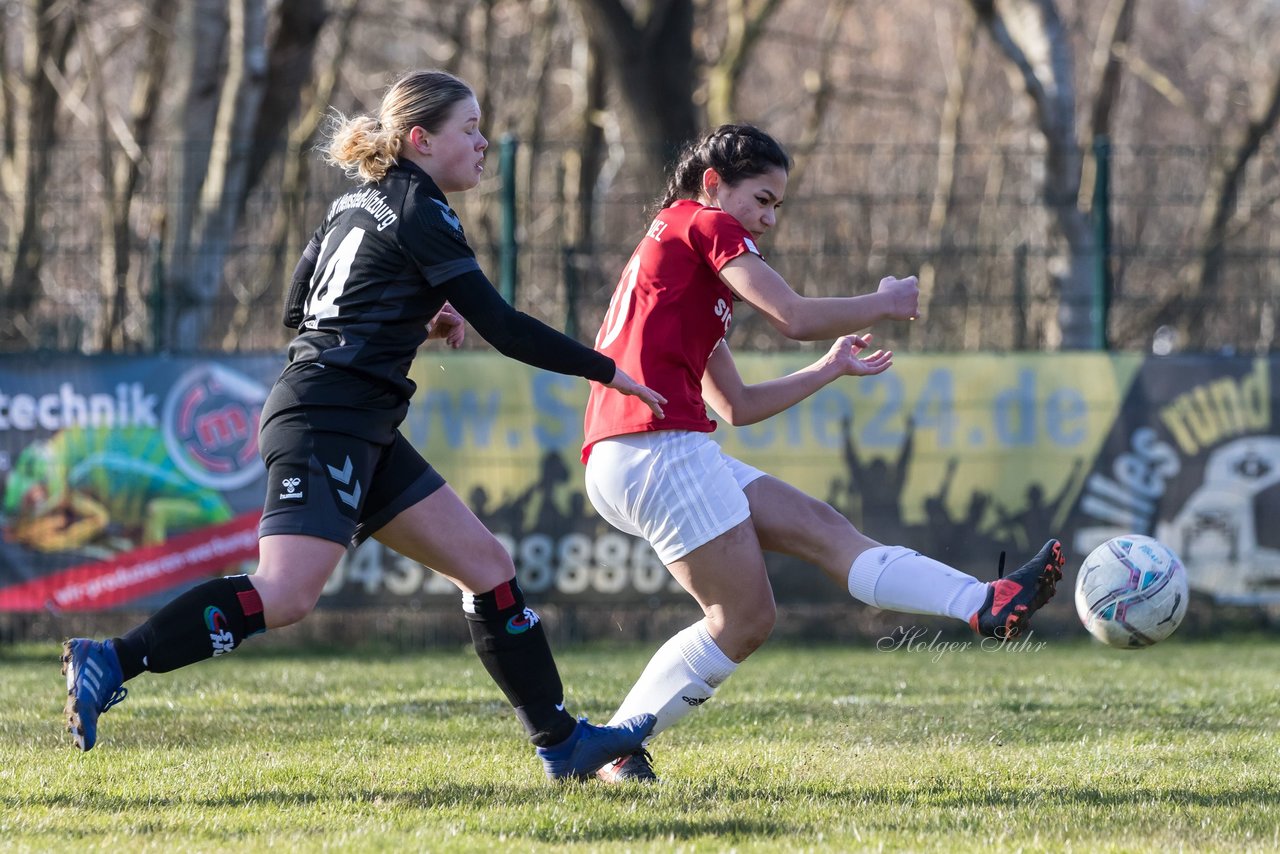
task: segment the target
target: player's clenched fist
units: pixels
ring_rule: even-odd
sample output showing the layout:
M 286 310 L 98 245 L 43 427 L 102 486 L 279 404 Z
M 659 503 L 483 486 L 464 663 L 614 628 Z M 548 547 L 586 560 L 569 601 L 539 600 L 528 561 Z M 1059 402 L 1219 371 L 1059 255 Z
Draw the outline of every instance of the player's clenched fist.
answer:
M 911 276 L 901 279 L 889 276 L 882 279 L 879 284 L 878 293 L 886 295 L 890 300 L 889 318 L 899 320 L 914 320 L 918 315 L 919 291 L 917 276 Z

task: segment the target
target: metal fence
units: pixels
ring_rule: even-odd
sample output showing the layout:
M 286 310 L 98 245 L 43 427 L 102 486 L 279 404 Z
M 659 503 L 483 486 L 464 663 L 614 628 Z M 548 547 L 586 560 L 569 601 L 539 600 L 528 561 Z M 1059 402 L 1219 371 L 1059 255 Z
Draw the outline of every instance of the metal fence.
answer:
M 800 161 L 778 227 L 765 246 L 767 258 L 800 292 L 816 296 L 870 291 L 881 276 L 931 270 L 929 314 L 919 325 L 890 325 L 881 337 L 918 349 L 956 351 L 1054 349 L 1059 292 L 1055 284 L 1065 253 L 1039 189 L 1044 154 L 1033 150 L 970 145 L 954 153 L 954 184 L 947 194 L 936 189 L 939 153 L 933 146 L 826 145 Z M 1203 148 L 1113 146 L 1110 164 L 1109 241 L 1098 269 L 1108 271 L 1107 338 L 1113 350 L 1265 352 L 1275 349 L 1274 313 L 1280 302 L 1280 225 L 1275 207 L 1280 161 L 1273 149 L 1256 158 L 1235 204 L 1216 283 L 1172 301 L 1167 297 L 1204 253 L 1204 188 L 1221 152 Z M 504 222 L 514 225 L 513 300 L 520 309 L 588 341 L 595 332 L 622 266 L 645 227 L 645 211 L 660 188 L 641 184 L 623 153 L 597 183 L 597 199 L 585 213 L 566 194 L 566 166 L 574 151 L 565 144 L 549 144 L 511 158 L 515 202 L 505 201 L 500 178 L 454 200 L 483 266 L 497 283 L 502 265 Z M 66 151 L 58 161 L 75 166 L 55 174 L 42 208 L 43 261 L 35 306 L 15 315 L 8 300 L 14 282 L 0 280 L 0 307 L 16 331 L 1 346 L 8 351 L 95 352 L 103 347 L 95 338 L 114 292 L 105 284 L 102 211 L 107 202 L 90 151 Z M 294 256 L 346 179 L 312 155 L 311 174 L 299 215 L 283 241 L 276 236 L 283 204 L 280 165 L 270 168 L 246 201 L 203 340 L 182 345 L 197 350 L 255 351 L 282 347 L 289 333 L 278 324 L 279 306 Z M 154 153 L 131 214 L 121 351 L 146 352 L 157 348 L 159 323 L 178 298 L 167 278 L 169 211 L 176 200 L 169 175 L 177 148 Z M 738 348 L 770 350 L 789 345 L 746 310 L 734 332 Z M 7 263 L 15 251 L 16 228 L 12 200 L 0 199 L 0 255 Z M 588 231 L 567 228 L 578 215 L 590 219 Z M 489 162 L 498 171 L 497 145 Z

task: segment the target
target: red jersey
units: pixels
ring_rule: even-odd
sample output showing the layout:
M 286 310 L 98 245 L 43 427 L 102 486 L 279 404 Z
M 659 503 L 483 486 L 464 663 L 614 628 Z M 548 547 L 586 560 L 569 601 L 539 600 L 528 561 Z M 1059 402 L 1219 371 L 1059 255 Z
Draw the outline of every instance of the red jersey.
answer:
M 733 293 L 718 276 L 723 265 L 747 252 L 760 254 L 749 232 L 731 215 L 691 200 L 678 201 L 658 214 L 624 270 L 595 343 L 596 349 L 610 357 L 629 376 L 666 397 L 665 418 L 659 421 L 642 401 L 593 383 L 585 417 L 584 463 L 595 441 L 619 435 L 660 430 L 714 431 L 716 423 L 708 417 L 700 388 L 710 354 L 728 332 L 732 318 Z

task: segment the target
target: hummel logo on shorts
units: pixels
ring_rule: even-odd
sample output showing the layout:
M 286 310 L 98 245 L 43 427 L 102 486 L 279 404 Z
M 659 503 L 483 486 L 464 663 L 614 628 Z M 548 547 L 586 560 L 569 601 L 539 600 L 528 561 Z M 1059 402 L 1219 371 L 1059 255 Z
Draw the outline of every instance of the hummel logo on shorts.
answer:
M 281 486 L 285 491 L 279 494 L 279 498 L 285 500 L 302 500 L 305 493 L 298 489 L 301 483 L 301 478 L 297 477 L 288 477 L 281 480 Z

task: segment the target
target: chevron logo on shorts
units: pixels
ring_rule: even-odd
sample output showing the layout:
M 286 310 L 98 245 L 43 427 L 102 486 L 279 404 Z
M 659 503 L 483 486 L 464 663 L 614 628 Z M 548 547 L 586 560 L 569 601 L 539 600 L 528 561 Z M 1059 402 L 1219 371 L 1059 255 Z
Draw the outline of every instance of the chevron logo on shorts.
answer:
M 338 469 L 330 465 L 326 466 L 332 479 L 341 485 L 345 486 L 353 482 L 352 474 L 354 469 L 349 454 L 345 460 L 343 468 Z M 354 486 L 348 491 L 336 490 L 339 499 L 350 507 L 354 508 L 358 506 L 362 492 L 361 486 L 358 480 L 354 480 Z

